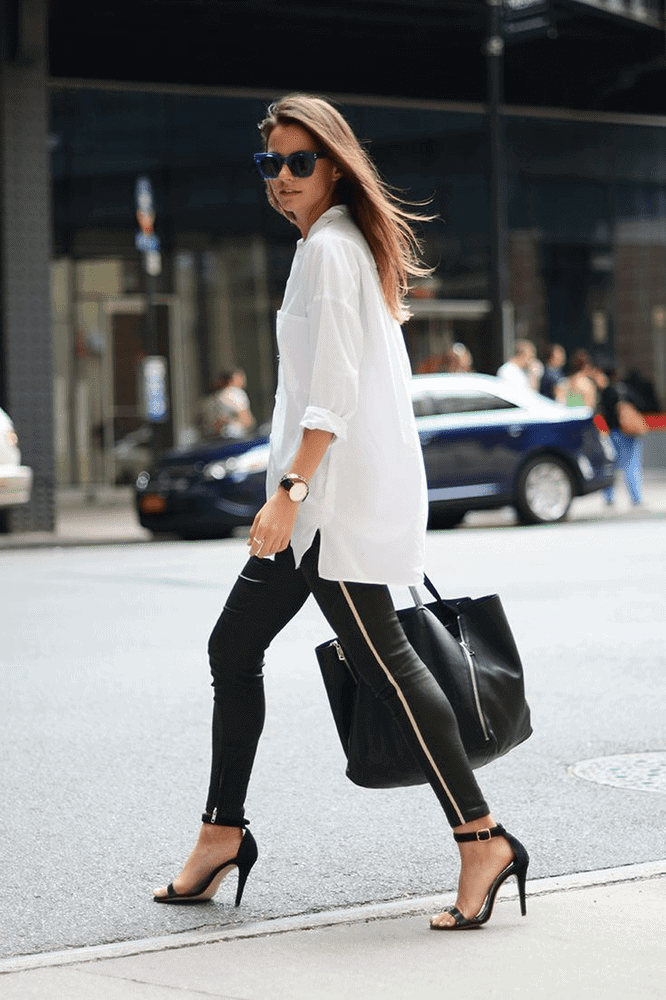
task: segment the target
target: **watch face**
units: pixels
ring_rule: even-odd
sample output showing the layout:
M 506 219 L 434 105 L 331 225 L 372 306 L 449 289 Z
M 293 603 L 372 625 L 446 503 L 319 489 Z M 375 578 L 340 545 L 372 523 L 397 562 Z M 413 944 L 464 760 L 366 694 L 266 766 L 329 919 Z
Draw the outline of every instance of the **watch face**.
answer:
M 293 481 L 289 493 L 290 499 L 296 502 L 300 502 L 304 500 L 308 494 L 308 488 L 305 483 L 298 481 Z

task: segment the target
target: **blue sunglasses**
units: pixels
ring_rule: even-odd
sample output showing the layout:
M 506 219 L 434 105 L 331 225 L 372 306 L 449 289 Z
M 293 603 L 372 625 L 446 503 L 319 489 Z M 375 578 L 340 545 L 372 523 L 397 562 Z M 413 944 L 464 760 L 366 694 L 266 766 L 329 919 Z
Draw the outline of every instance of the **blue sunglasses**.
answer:
M 255 165 L 261 177 L 267 180 L 275 180 L 279 175 L 285 163 L 293 176 L 297 178 L 307 178 L 313 174 L 317 159 L 328 158 L 326 153 L 306 151 L 298 151 L 286 156 L 271 152 L 255 153 L 253 157 Z

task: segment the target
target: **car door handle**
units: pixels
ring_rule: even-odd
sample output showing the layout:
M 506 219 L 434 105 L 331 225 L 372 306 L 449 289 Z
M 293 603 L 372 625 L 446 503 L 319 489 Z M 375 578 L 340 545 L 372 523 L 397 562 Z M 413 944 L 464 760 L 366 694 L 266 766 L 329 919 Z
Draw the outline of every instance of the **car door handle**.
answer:
M 512 425 L 508 427 L 508 435 L 514 438 L 518 438 L 524 431 L 524 427 L 520 425 Z

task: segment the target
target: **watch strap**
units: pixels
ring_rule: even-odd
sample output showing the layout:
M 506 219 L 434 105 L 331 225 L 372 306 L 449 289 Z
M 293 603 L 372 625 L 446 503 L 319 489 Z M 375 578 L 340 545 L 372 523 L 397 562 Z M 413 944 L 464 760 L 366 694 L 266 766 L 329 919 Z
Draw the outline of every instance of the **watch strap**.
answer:
M 304 485 L 306 491 L 300 502 L 306 499 L 309 494 L 309 482 L 303 477 L 295 473 L 288 473 L 281 478 L 279 485 L 281 487 L 289 494 L 291 499 L 295 499 L 291 495 L 291 489 L 296 483 L 300 483 Z

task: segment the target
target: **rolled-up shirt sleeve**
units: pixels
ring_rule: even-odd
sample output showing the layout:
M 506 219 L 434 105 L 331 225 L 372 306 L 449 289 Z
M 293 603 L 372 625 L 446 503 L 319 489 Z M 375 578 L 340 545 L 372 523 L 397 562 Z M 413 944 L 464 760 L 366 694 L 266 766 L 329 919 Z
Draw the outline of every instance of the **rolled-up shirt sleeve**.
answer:
M 320 244 L 313 256 L 307 282 L 309 305 L 309 338 L 313 361 L 308 403 L 300 423 L 301 427 L 329 431 L 342 440 L 346 440 L 348 423 L 358 407 L 359 371 L 363 348 L 363 329 L 360 317 L 359 301 L 360 293 L 360 263 L 352 245 L 343 239 Z

